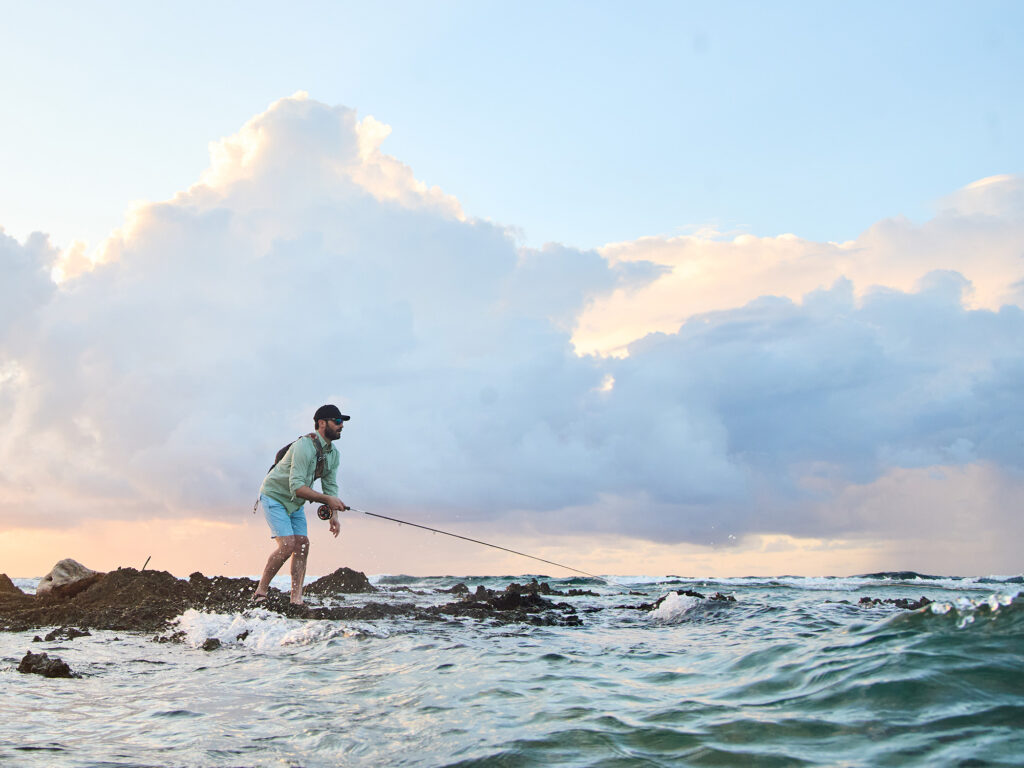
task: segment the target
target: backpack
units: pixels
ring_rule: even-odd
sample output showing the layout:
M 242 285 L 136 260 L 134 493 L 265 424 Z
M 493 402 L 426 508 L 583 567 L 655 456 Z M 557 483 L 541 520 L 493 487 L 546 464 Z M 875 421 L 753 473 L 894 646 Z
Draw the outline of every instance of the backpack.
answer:
M 312 440 L 316 451 L 316 464 L 313 478 L 311 483 L 317 479 L 322 478 L 326 470 L 327 462 L 327 458 L 320 443 L 316 438 L 316 433 L 310 433 L 288 444 L 283 447 L 276 453 L 274 461 L 268 469 L 267 474 L 277 466 L 287 453 L 290 448 L 303 437 L 307 437 Z M 254 515 L 259 505 L 259 497 L 253 507 Z
M 317 453 L 316 464 L 313 480 L 322 477 L 326 469 L 326 457 L 323 452 L 321 444 L 316 438 L 316 433 L 310 433 L 304 437 L 308 437 L 312 440 Z M 281 461 L 293 444 L 303 437 L 299 437 L 296 441 L 293 441 L 283 447 L 276 453 L 274 461 L 268 470 L 267 474 Z

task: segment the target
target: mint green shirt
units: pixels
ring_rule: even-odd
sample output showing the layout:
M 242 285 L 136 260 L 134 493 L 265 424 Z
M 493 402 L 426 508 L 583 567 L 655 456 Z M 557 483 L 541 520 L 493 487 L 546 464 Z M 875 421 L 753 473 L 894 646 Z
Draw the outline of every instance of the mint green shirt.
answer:
M 316 466 L 316 449 L 313 442 L 315 438 L 323 447 L 326 442 L 318 435 L 311 439 L 308 435 L 295 440 L 281 460 L 266 476 L 259 492 L 282 504 L 290 515 L 302 507 L 306 500 L 296 497 L 295 492 L 304 485 L 312 488 Z M 332 446 L 323 448 L 326 459 L 326 467 L 321 482 L 322 493 L 331 496 L 338 496 L 337 471 L 340 460 L 339 452 Z

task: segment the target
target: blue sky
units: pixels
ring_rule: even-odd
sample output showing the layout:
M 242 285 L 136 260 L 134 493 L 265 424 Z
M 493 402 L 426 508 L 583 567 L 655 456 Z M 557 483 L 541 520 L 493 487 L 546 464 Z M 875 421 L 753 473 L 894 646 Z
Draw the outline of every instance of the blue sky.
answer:
M 301 431 L 318 405 L 333 400 L 355 416 L 344 434 L 344 491 L 356 506 L 437 524 L 600 573 L 849 573 L 896 569 L 975 574 L 1019 572 L 1024 456 L 1024 171 L 1021 152 L 1024 6 L 1015 4 L 867 3 L 415 3 L 356 4 L 7 4 L 0 69 L 0 424 L 0 560 L 27 576 L 68 555 L 106 569 L 139 539 L 162 541 L 159 557 L 176 569 L 248 573 L 265 558 L 266 530 L 247 513 L 270 455 Z M 371 573 L 512 572 L 519 566 L 421 539 L 393 539 L 357 523 L 338 546 L 315 540 L 311 572 L 324 572 L 340 550 L 351 566 Z M 24 517 L 42 496 L 62 517 Z M 226 563 L 224 541 L 239 542 Z
M 304 3 L 286 9 L 274 3 L 183 3 L 172 5 L 101 3 L 5 3 L 5 43 L 0 49 L 0 109 L 1 226 L 20 239 L 36 228 L 49 233 L 60 247 L 79 237 L 93 245 L 117 224 L 130 201 L 163 199 L 192 183 L 206 165 L 208 142 L 230 134 L 270 102 L 303 89 L 325 103 L 347 105 L 394 127 L 384 149 L 413 167 L 419 178 L 458 196 L 467 213 L 520 228 L 526 243 L 560 242 L 581 247 L 704 228 L 769 236 L 788 232 L 819 240 L 850 240 L 881 217 L 904 214 L 918 221 L 930 215 L 938 198 L 981 177 L 1022 171 L 1024 39 L 1024 8 L 1018 3 L 489 3 L 468 2 Z

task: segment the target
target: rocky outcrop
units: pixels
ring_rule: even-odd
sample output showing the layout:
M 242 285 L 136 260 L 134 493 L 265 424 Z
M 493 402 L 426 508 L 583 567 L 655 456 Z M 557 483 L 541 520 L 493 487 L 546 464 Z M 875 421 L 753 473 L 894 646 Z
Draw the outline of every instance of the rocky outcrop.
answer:
M 461 601 L 428 609 L 429 613 L 452 616 L 497 620 L 505 623 L 516 622 L 544 625 L 579 626 L 581 623 L 574 608 L 566 603 L 554 603 L 540 596 L 535 582 L 526 585 L 510 583 L 503 592 L 488 589 L 481 585 L 472 593 L 465 594 Z
M 365 574 L 343 566 L 330 574 L 314 581 L 305 587 L 303 592 L 313 594 L 362 593 L 370 593 L 379 591 L 371 585 Z
M 41 579 L 36 589 L 37 596 L 48 595 L 64 598 L 71 597 L 87 589 L 99 580 L 104 574 L 88 568 L 75 560 L 68 558 L 59 561 L 49 573 Z
M 21 631 L 46 626 L 62 628 L 51 633 L 58 641 L 75 636 L 75 627 L 146 632 L 165 632 L 170 621 L 188 609 L 225 613 L 241 612 L 254 607 L 251 602 L 257 582 L 246 578 L 207 577 L 197 571 L 185 581 L 165 572 L 122 568 L 103 575 L 81 592 L 67 597 L 53 593 L 36 596 L 20 594 L 0 595 L 0 630 Z M 457 616 L 474 617 L 502 623 L 524 622 L 547 625 L 579 625 L 573 606 L 544 599 L 532 585 L 511 584 L 501 593 L 481 586 L 475 592 L 447 605 L 426 607 L 408 603 L 373 601 L 357 606 L 339 605 L 340 592 L 376 592 L 364 574 L 344 567 L 310 585 L 309 592 L 334 595 L 334 604 L 326 607 L 289 605 L 288 595 L 274 589 L 258 607 L 296 618 L 347 621 L 368 621 L 398 617 L 443 622 Z
M 76 678 L 82 677 L 72 671 L 66 662 L 57 657 L 50 657 L 45 653 L 34 654 L 30 651 L 22 659 L 18 667 L 18 672 L 29 674 L 36 674 L 50 678 Z
M 0 594 L 24 594 L 17 586 L 13 584 L 12 580 L 5 574 L 0 573 Z

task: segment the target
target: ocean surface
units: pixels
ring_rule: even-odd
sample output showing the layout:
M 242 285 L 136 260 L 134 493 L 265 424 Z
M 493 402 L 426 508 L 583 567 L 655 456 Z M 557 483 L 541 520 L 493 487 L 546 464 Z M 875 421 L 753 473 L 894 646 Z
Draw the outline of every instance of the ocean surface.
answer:
M 188 612 L 176 620 L 186 642 L 160 645 L 147 636 L 101 631 L 71 641 L 31 643 L 34 633 L 0 633 L 0 764 L 15 766 L 784 766 L 1021 766 L 1024 755 L 1024 578 L 940 578 L 899 574 L 886 577 L 693 579 L 616 576 L 600 580 L 539 578 L 557 589 L 590 589 L 600 596 L 554 597 L 577 607 L 583 627 L 548 627 L 469 620 L 434 623 L 404 619 L 359 623 L 295 620 L 255 609 L 235 616 Z M 375 600 L 437 604 L 453 599 L 433 592 L 460 582 L 503 590 L 512 577 L 374 577 L 384 594 L 345 597 L 348 605 Z M 83 678 L 52 680 L 15 671 L 27 650 L 60 656 Z M 626 608 L 684 589 L 735 596 L 735 604 L 671 595 L 655 611 Z M 931 599 L 935 603 L 918 611 L 856 604 L 861 597 Z M 211 636 L 224 644 L 218 651 L 200 649 Z M 38 580 L 21 578 L 14 582 L 29 592 Z

